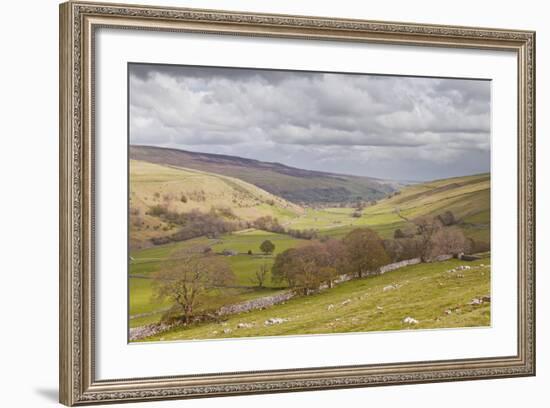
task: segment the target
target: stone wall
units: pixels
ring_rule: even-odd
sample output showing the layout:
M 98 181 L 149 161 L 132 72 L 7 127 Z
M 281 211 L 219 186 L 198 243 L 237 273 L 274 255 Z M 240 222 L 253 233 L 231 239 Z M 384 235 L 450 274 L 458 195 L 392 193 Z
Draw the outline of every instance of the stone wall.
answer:
M 291 299 L 297 295 L 293 290 L 288 290 L 277 294 L 221 307 L 217 312 L 217 315 L 221 316 L 241 313 L 270 307 L 284 302 Z M 173 327 L 163 324 L 152 324 L 149 325 L 130 329 L 130 340 L 136 340 L 163 332 Z M 408 266 L 421 263 L 421 258 L 414 258 L 385 265 L 379 269 L 380 275 L 384 273 Z M 334 286 L 355 278 L 353 275 L 343 274 L 333 281 Z M 452 255 L 440 255 L 431 261 L 440 261 L 452 258 Z M 328 288 L 328 284 L 322 284 L 318 290 L 323 290 Z
M 385 265 L 381 267 L 380 268 L 380 274 L 384 274 L 384 273 L 398 269 L 406 266 L 413 265 L 421 263 L 421 258 L 412 258 L 414 259 L 410 259 L 397 262 Z
M 279 293 L 275 295 L 263 297 L 235 304 L 224 306 L 218 310 L 217 314 L 221 316 L 222 315 L 226 315 L 240 313 L 249 311 L 254 310 L 266 308 L 286 301 L 292 298 L 296 295 L 293 291 L 284 291 L 286 292 Z
M 170 329 L 176 325 L 169 325 L 161 323 L 154 323 L 145 326 L 141 326 L 129 329 L 129 341 L 135 341 L 161 333 L 166 331 Z
M 429 260 L 429 262 L 439 262 L 448 260 L 453 258 L 453 255 L 439 255 Z

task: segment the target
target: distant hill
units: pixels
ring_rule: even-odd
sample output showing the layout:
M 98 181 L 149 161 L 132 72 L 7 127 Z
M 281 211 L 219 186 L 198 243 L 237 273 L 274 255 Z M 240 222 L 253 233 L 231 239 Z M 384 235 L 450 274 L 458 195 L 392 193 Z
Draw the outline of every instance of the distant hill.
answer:
M 397 189 L 398 183 L 373 178 L 338 174 L 296 168 L 277 163 L 265 162 L 233 156 L 185 151 L 176 149 L 147 146 L 130 146 L 130 158 L 156 164 L 176 166 L 229 176 L 248 182 L 268 192 L 297 204 L 319 204 L 352 202 L 359 200 L 376 200 L 384 197 Z

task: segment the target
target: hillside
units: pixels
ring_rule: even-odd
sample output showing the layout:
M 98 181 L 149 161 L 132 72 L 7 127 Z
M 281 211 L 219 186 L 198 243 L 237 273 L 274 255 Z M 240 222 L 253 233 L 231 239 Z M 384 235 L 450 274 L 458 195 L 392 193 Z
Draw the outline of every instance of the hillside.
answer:
M 218 323 L 213 322 L 189 327 L 182 327 L 142 340 L 147 341 L 181 340 L 240 337 L 376 331 L 391 330 L 490 326 L 490 303 L 471 304 L 473 299 L 479 299 L 490 294 L 490 259 L 486 258 L 468 264 L 470 269 L 458 272 L 454 268 L 465 263 L 457 260 L 410 266 L 379 276 L 344 283 L 330 290 L 306 297 L 299 297 L 263 310 L 258 310 L 231 316 L 225 321 Z M 272 318 L 283 319 L 281 324 L 266 325 L 265 321 Z M 409 324 L 402 322 L 407 316 L 416 319 L 418 324 Z M 387 289 L 391 284 L 394 289 Z
M 352 217 L 356 210 L 348 207 L 340 208 L 307 209 L 305 214 L 289 221 L 286 226 L 297 229 L 318 228 L 322 235 L 329 235 L 335 237 L 342 237 L 354 228 L 361 226 L 370 227 L 386 238 L 393 238 L 394 231 L 399 228 L 406 229 L 413 226 L 403 218 L 412 219 L 423 215 L 436 216 L 447 211 L 452 211 L 466 235 L 485 242 L 489 242 L 490 228 L 490 174 L 485 174 L 439 180 L 407 186 L 374 204 L 363 209 L 360 217 Z
M 268 215 L 283 220 L 295 217 L 303 213 L 302 207 L 285 200 L 244 181 L 230 177 L 194 170 L 154 164 L 141 161 L 130 160 L 130 216 L 132 220 L 130 227 L 131 246 L 135 248 L 142 247 L 149 238 L 169 235 L 178 228 L 150 214 L 151 207 L 160 206 L 177 213 L 187 213 L 195 209 L 205 213 L 214 209 L 223 217 L 230 220 L 252 221 L 262 216 Z
M 280 290 L 280 286 L 268 280 L 264 288 L 258 289 L 253 278 L 261 266 L 271 267 L 275 256 L 286 249 L 306 245 L 312 241 L 289 236 L 289 230 L 317 230 L 320 238 L 326 236 L 341 238 L 354 229 L 360 227 L 370 227 L 384 238 L 393 238 L 396 228 L 413 230 L 412 224 L 405 220 L 424 215 L 436 216 L 447 211 L 452 211 L 465 235 L 485 244 L 490 243 L 490 174 L 485 174 L 440 180 L 408 186 L 390 196 L 362 209 L 360 215 L 356 217 L 357 209 L 350 207 L 314 208 L 301 207 L 241 180 L 207 172 L 130 160 L 131 187 L 130 219 L 139 223 L 130 222 L 131 255 L 130 266 L 130 311 L 132 327 L 158 322 L 168 304 L 153 300 L 150 274 L 161 269 L 165 261 L 182 250 L 209 247 L 214 253 L 221 254 L 228 249 L 233 255 L 226 257 L 237 279 L 238 289 L 233 289 L 226 295 L 236 302 L 260 296 L 267 296 Z M 182 227 L 150 214 L 151 209 L 161 205 L 176 213 L 186 214 L 196 209 L 204 213 L 214 211 L 221 217 L 230 221 L 240 220 L 251 221 L 266 215 L 277 217 L 286 230 L 282 234 L 245 227 L 212 237 L 204 235 L 191 239 L 153 246 L 150 238 L 170 236 Z M 265 239 L 275 243 L 275 252 L 268 256 L 260 252 L 260 245 Z M 381 320 L 380 325 L 358 326 L 357 330 L 385 330 L 385 323 Z M 342 296 L 355 296 L 355 284 L 348 284 L 349 292 L 342 289 Z M 454 315 L 455 324 L 470 324 L 468 320 Z M 389 328 L 398 328 L 399 321 L 393 319 Z M 260 319 L 274 312 L 267 311 L 263 314 L 257 312 Z M 255 335 L 240 330 L 238 335 Z M 197 336 L 207 333 L 197 328 Z M 474 321 L 482 316 L 473 314 Z M 421 327 L 434 327 L 423 323 Z M 422 268 L 432 268 L 426 264 Z
M 268 279 L 264 289 L 259 289 L 253 279 L 255 273 L 261 265 L 271 266 L 276 255 L 289 248 L 306 244 L 310 241 L 296 239 L 284 234 L 277 234 L 259 230 L 250 229 L 229 234 L 225 234 L 215 239 L 209 239 L 204 237 L 152 247 L 132 252 L 132 258 L 129 264 L 129 283 L 131 292 L 129 313 L 132 318 L 129 323 L 131 327 L 157 322 L 168 304 L 154 298 L 153 283 L 152 279 L 148 279 L 151 275 L 162 268 L 165 261 L 169 259 L 180 251 L 200 246 L 204 247 L 209 246 L 214 252 L 219 253 L 226 249 L 238 252 L 238 255 L 231 256 L 226 258 L 236 276 L 236 284 L 241 287 L 230 292 L 231 302 L 237 302 L 256 297 L 272 295 L 280 289 L 281 283 L 275 284 Z M 274 253 L 268 256 L 260 253 L 259 244 L 268 238 L 275 246 Z M 249 250 L 253 252 L 253 256 L 247 255 Z
M 215 209 L 224 214 L 226 218 L 251 222 L 262 216 L 276 217 L 284 227 L 299 230 L 316 229 L 322 235 L 342 237 L 354 228 L 365 226 L 372 228 L 385 238 L 391 238 L 397 228 L 406 229 L 413 226 L 405 220 L 424 215 L 435 216 L 451 210 L 467 236 L 486 243 L 490 242 L 490 174 L 484 174 L 439 180 L 407 186 L 362 209 L 359 218 L 352 207 L 305 208 L 270 193 L 247 182 L 235 178 L 203 171 L 166 165 L 159 165 L 131 159 L 130 168 L 131 190 L 131 218 L 138 218 L 139 224 L 131 223 L 131 246 L 135 249 L 143 247 L 151 238 L 169 235 L 175 231 L 176 227 L 148 214 L 152 207 L 162 205 L 175 212 L 186 213 L 196 209 L 205 213 Z M 138 216 L 132 216 L 136 211 Z
M 130 146 L 130 159 L 158 164 L 174 166 L 220 174 L 236 178 L 252 184 L 270 193 L 295 203 L 313 204 L 330 203 L 342 203 L 363 200 L 379 199 L 396 190 L 396 183 L 367 177 L 352 176 L 300 169 L 283 165 L 279 163 L 272 163 L 232 156 L 185 151 L 181 150 L 148 146 Z
M 434 216 L 450 210 L 454 215 L 467 236 L 486 242 L 490 242 L 490 210 L 491 200 L 490 190 L 491 184 L 490 173 L 439 180 L 406 187 L 397 194 L 380 201 L 378 205 L 368 208 L 364 215 L 380 216 L 393 214 L 394 219 L 399 214 L 409 219 L 424 215 Z

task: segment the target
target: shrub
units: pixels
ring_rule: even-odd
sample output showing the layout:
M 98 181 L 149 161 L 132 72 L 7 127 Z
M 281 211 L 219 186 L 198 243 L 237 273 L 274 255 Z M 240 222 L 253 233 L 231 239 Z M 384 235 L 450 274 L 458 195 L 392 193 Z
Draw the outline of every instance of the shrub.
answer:
M 168 211 L 166 207 L 161 205 L 155 205 L 150 207 L 148 212 L 146 213 L 149 215 L 153 216 L 160 217 L 166 214 L 167 210 Z
M 151 239 L 151 242 L 155 245 L 163 245 L 171 242 L 170 238 L 166 237 L 155 237 Z
M 217 207 L 212 209 L 215 215 L 216 214 L 221 216 L 224 217 L 232 219 L 236 219 L 237 217 L 233 211 L 230 207 Z
M 131 207 L 129 213 L 130 222 L 132 226 L 138 227 L 144 224 L 141 216 L 141 212 L 139 208 Z
M 148 214 L 159 217 L 162 220 L 171 224 L 180 226 L 179 230 L 171 235 L 160 240 L 156 239 L 152 242 L 157 245 L 166 243 L 172 241 L 181 241 L 202 236 L 206 236 L 210 238 L 218 237 L 220 234 L 235 231 L 241 229 L 246 228 L 247 224 L 242 222 L 228 221 L 221 217 L 213 211 L 207 213 L 203 213 L 197 210 L 185 213 L 180 213 L 168 210 L 165 206 L 156 205 L 151 207 Z M 158 225 L 153 228 L 156 230 L 160 227 Z
M 394 232 L 394 239 L 406 238 L 405 237 L 405 235 L 401 229 L 396 229 Z
M 453 225 L 457 223 L 457 221 L 454 215 L 451 211 L 446 211 L 443 213 L 438 215 L 437 218 L 444 226 L 449 226 Z
M 466 247 L 464 252 L 468 254 L 474 254 L 478 253 L 487 252 L 491 250 L 491 248 L 490 243 L 484 242 L 486 241 L 481 241 L 470 238 L 468 238 L 466 243 Z
M 264 216 L 258 218 L 253 222 L 253 226 L 258 229 L 271 232 L 280 233 L 285 233 L 284 227 L 279 224 L 278 219 L 270 216 Z

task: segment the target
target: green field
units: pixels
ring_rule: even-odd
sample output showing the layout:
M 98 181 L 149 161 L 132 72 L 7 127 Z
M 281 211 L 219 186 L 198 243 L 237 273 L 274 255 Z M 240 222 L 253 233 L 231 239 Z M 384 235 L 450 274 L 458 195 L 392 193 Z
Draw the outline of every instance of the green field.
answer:
M 140 214 L 140 224 L 130 226 L 131 250 L 129 278 L 131 328 L 157 322 L 170 305 L 154 298 L 151 274 L 162 268 L 164 263 L 185 249 L 209 246 L 215 254 L 229 251 L 235 255 L 226 257 L 236 278 L 235 288 L 228 290 L 228 300 L 232 303 L 277 292 L 282 287 L 275 287 L 268 276 L 264 289 L 257 288 L 253 279 L 255 273 L 263 264 L 270 268 L 277 254 L 289 248 L 307 244 L 311 241 L 255 229 L 247 229 L 222 235 L 212 239 L 202 237 L 151 247 L 150 238 L 167 236 L 177 231 L 179 227 L 147 213 L 150 206 L 163 205 L 175 212 L 187 212 L 195 209 L 204 212 L 225 207 L 237 220 L 252 221 L 261 216 L 275 217 L 285 229 L 304 230 L 315 229 L 320 237 L 341 238 L 357 227 L 368 227 L 376 231 L 384 238 L 392 238 L 395 230 L 411 228 L 412 224 L 403 218 L 411 219 L 423 215 L 435 216 L 450 209 L 460 221 L 459 226 L 467 236 L 485 242 L 490 242 L 490 178 L 488 174 L 462 177 L 412 185 L 402 188 L 398 194 L 392 195 L 362 209 L 360 217 L 353 217 L 354 208 L 344 207 L 301 206 L 274 195 L 254 185 L 232 177 L 202 171 L 132 160 L 130 164 L 131 196 L 129 206 Z M 352 292 L 364 283 L 354 282 L 334 288 L 334 294 Z M 275 252 L 269 255 L 263 255 L 258 247 L 265 239 L 275 243 Z M 376 324 L 369 321 L 369 330 L 384 330 L 398 327 L 378 319 Z M 424 264 L 412 269 L 419 273 L 432 272 L 436 266 Z M 429 325 L 425 319 L 418 327 Z M 310 302 L 311 298 L 292 302 Z
M 214 252 L 221 252 L 226 249 L 239 252 L 240 254 L 226 257 L 236 277 L 236 285 L 249 288 L 236 289 L 232 291 L 233 301 L 237 302 L 260 296 L 266 296 L 277 292 L 281 287 L 274 288 L 269 275 L 264 289 L 259 289 L 253 280 L 254 274 L 262 264 L 266 264 L 270 268 L 276 255 L 281 252 L 291 247 L 296 247 L 309 241 L 299 240 L 285 235 L 251 229 L 224 235 L 218 239 L 212 239 L 200 238 L 141 250 L 132 252 L 132 258 L 130 262 L 130 316 L 147 314 L 147 316 L 130 319 L 130 328 L 159 321 L 163 311 L 169 307 L 169 303 L 157 301 L 154 297 L 153 280 L 145 278 L 160 269 L 165 261 L 169 260 L 172 255 L 185 248 L 189 248 L 199 245 L 209 245 Z M 276 245 L 273 255 L 263 255 L 259 249 L 259 244 L 268 238 Z M 253 251 L 253 255 L 246 254 L 249 249 Z
M 360 227 L 369 227 L 376 231 L 384 238 L 391 238 L 396 228 L 406 228 L 412 226 L 398 215 L 411 219 L 419 216 L 428 215 L 434 216 L 449 210 L 463 220 L 460 226 L 467 236 L 488 242 L 490 238 L 490 178 L 488 174 L 441 180 L 409 186 L 402 189 L 399 194 L 379 201 L 374 205 L 362 209 L 362 216 L 358 218 L 352 217 L 354 208 L 340 208 L 306 209 L 304 213 L 286 222 L 285 226 L 296 229 L 305 229 L 314 228 L 320 230 L 321 235 L 326 235 L 341 238 L 355 228 Z
M 185 340 L 219 338 L 353 332 L 418 329 L 490 326 L 490 304 L 470 305 L 471 300 L 490 294 L 490 272 L 489 257 L 473 262 L 465 262 L 454 260 L 429 264 L 422 264 L 406 267 L 380 276 L 346 282 L 332 289 L 312 296 L 300 297 L 270 308 L 231 316 L 223 322 L 205 324 L 175 329 L 143 340 L 148 341 Z M 266 325 L 265 320 L 275 317 L 287 320 L 282 324 Z M 468 265 L 473 269 L 454 272 L 448 272 L 459 265 Z M 410 325 L 403 322 L 404 317 L 412 317 L 419 323 Z M 239 323 L 251 324 L 251 328 L 236 328 Z M 383 290 L 390 285 L 399 285 L 398 289 Z

